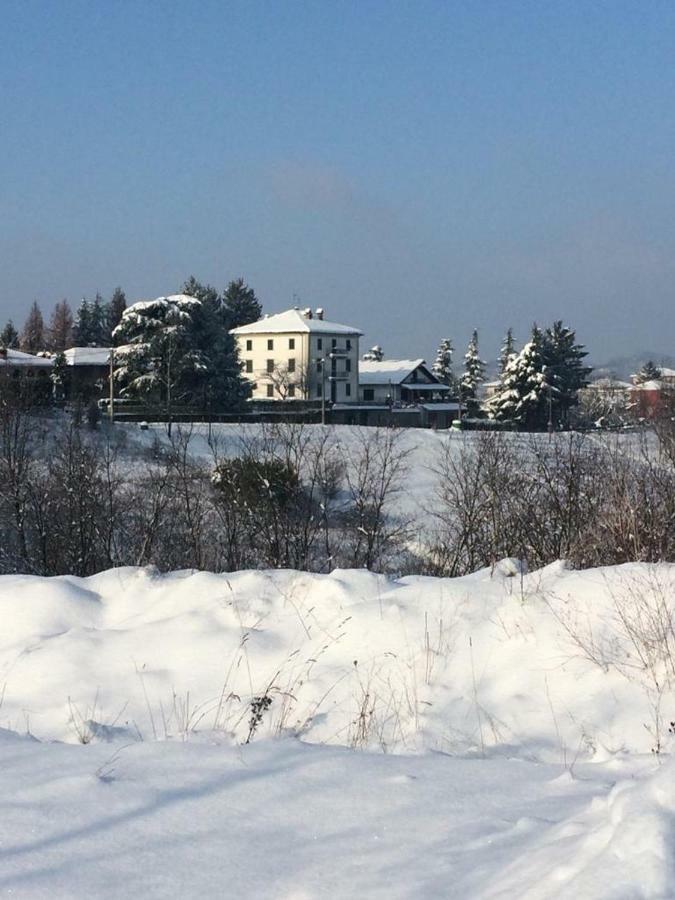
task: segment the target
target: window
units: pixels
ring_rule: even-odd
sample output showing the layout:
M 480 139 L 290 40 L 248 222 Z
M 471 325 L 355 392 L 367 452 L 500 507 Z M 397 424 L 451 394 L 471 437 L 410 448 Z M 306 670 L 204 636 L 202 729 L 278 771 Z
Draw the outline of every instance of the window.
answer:
M 364 401 L 374 401 L 374 389 L 370 388 L 365 388 L 363 391 L 363 397 Z
M 334 350 L 337 346 L 337 339 L 335 338 L 333 338 L 331 342 L 332 347 Z
M 320 397 L 322 396 L 323 388 L 322 382 L 317 385 L 317 396 Z
M 246 351 L 252 351 L 252 339 L 247 339 L 246 342 Z
M 291 350 L 295 349 L 295 339 L 293 338 L 289 338 L 289 349 Z
M 346 347 L 347 351 L 350 351 L 351 349 L 351 341 L 352 340 L 348 339 L 346 341 Z
M 345 393 L 347 397 L 351 397 L 351 385 L 352 384 L 348 383 L 345 386 Z
M 295 358 L 289 358 L 288 363 L 287 372 L 291 373 L 295 372 L 296 368 L 295 365 L 296 361 Z
M 246 368 L 245 369 L 246 373 L 252 373 L 253 371 L 253 364 L 252 360 L 248 359 L 245 364 Z
M 351 359 L 347 358 L 346 357 L 345 364 L 345 371 L 347 372 L 351 372 Z
M 318 350 L 322 350 L 323 349 L 323 345 L 322 338 L 318 338 L 317 341 L 317 348 Z
M 290 398 L 294 398 L 295 396 L 295 384 L 290 384 L 288 387 L 288 397 Z
M 266 386 L 266 391 L 268 399 L 269 398 L 273 398 L 274 394 L 274 387 L 271 383 Z
M 274 348 L 274 343 L 273 339 L 268 339 L 267 342 L 267 349 L 269 350 L 273 350 Z
M 268 374 L 274 372 L 275 365 L 274 364 L 274 359 L 267 359 L 266 364 L 266 370 Z

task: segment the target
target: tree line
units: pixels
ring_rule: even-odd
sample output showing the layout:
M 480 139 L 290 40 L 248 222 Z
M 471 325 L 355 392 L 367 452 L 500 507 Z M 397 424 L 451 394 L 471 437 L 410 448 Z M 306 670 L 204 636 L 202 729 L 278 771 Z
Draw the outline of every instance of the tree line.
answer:
M 486 362 L 479 356 L 478 331 L 474 330 L 464 357 L 462 374 L 455 374 L 453 362 L 454 349 L 451 339 L 445 338 L 441 341 L 432 369 L 437 378 L 451 388 L 452 394 L 462 403 L 466 417 L 483 417 L 504 423 L 510 423 L 524 430 L 537 431 L 549 427 L 557 429 L 569 427 L 571 410 L 577 405 L 580 390 L 586 386 L 592 369 L 584 363 L 587 353 L 584 347 L 577 342 L 575 332 L 558 320 L 545 330 L 534 324 L 529 339 L 520 350 L 516 349 L 512 328 L 508 329 L 500 354 L 498 380 L 490 397 L 483 404 L 479 397 L 480 388 L 486 380 Z
M 208 440 L 209 453 L 193 456 L 193 428 L 176 428 L 170 437 L 140 445 L 132 433 L 107 428 L 91 432 L 63 419 L 46 420 L 17 397 L 4 392 L 0 400 L 0 572 L 89 575 L 106 568 L 125 565 L 154 565 L 163 570 L 197 568 L 215 571 L 286 567 L 323 573 L 338 567 L 362 567 L 381 572 L 459 576 L 514 556 L 532 569 L 562 558 L 582 567 L 637 561 L 675 561 L 675 430 L 672 417 L 663 420 L 656 444 L 615 442 L 565 431 L 552 437 L 486 431 L 439 443 L 432 467 L 436 475 L 435 494 L 427 498 L 422 522 L 406 514 L 400 497 L 410 484 L 412 460 L 406 433 L 390 429 L 354 429 L 343 442 L 338 431 L 287 423 L 246 428 L 235 434 L 214 432 Z

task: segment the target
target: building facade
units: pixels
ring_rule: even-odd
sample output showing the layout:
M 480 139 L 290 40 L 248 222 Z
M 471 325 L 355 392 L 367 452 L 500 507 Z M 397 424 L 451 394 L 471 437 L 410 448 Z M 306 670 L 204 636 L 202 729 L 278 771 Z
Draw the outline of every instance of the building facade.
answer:
M 366 403 L 405 404 L 412 404 L 443 399 L 447 397 L 450 390 L 448 386 L 439 381 L 428 368 L 423 359 L 409 360 L 369 360 L 361 360 L 359 367 L 359 400 Z
M 335 403 L 353 403 L 358 397 L 359 342 L 362 332 L 355 328 L 325 320 L 322 309 L 315 310 L 294 308 L 281 313 L 267 316 L 253 323 L 236 328 L 231 331 L 237 341 L 243 374 L 252 384 L 252 400 L 290 401 L 294 400 L 321 401 L 324 396 L 326 400 Z

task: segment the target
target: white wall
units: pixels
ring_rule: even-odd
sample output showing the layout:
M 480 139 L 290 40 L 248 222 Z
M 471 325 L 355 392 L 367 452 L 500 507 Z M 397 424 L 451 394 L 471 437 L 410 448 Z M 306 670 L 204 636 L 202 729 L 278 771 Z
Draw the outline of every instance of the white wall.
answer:
M 295 384 L 295 399 L 321 400 L 321 371 L 317 361 L 331 353 L 335 341 L 334 351 L 344 357 L 335 360 L 336 390 L 336 402 L 356 402 L 358 398 L 358 373 L 359 345 L 358 336 L 351 336 L 295 332 L 282 334 L 272 333 L 235 335 L 238 343 L 240 359 L 243 365 L 243 375 L 256 385 L 252 394 L 253 399 L 281 399 L 275 388 L 273 397 L 268 396 L 268 385 L 274 385 L 267 373 L 267 361 L 272 360 L 276 369 L 286 369 L 291 359 L 295 360 L 295 373 L 286 375 L 285 381 Z M 332 362 L 329 358 L 326 362 L 326 398 L 331 399 L 331 387 L 329 379 L 332 372 Z M 252 371 L 246 371 L 247 360 Z M 272 349 L 268 348 L 268 341 L 272 341 Z M 290 348 L 289 341 L 294 341 L 294 347 Z M 347 372 L 348 364 L 349 359 L 351 371 Z

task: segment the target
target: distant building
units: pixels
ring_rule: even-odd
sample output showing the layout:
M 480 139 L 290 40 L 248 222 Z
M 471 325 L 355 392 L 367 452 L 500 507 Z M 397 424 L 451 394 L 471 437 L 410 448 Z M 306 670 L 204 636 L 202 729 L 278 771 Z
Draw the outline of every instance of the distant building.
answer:
M 363 359 L 359 364 L 359 398 L 361 402 L 412 404 L 444 399 L 450 391 L 449 387 L 438 380 L 429 369 L 424 359 L 408 360 L 383 359 L 379 361 L 371 359 Z
M 64 353 L 69 376 L 66 391 L 67 398 L 97 399 L 107 392 L 109 380 L 109 375 L 111 348 L 107 347 L 74 347 L 67 349 Z
M 356 401 L 358 393 L 359 343 L 362 333 L 359 329 L 325 320 L 323 310 L 293 308 L 231 330 L 237 341 L 244 376 L 252 383 L 252 400 L 320 400 L 324 394 L 327 401 L 343 403 Z
M 36 389 L 41 398 L 48 398 L 51 394 L 52 385 L 50 377 L 54 361 L 48 357 L 37 356 L 13 349 L 0 347 L 0 394 L 2 390 L 2 381 L 9 379 L 18 382 L 23 382 Z

